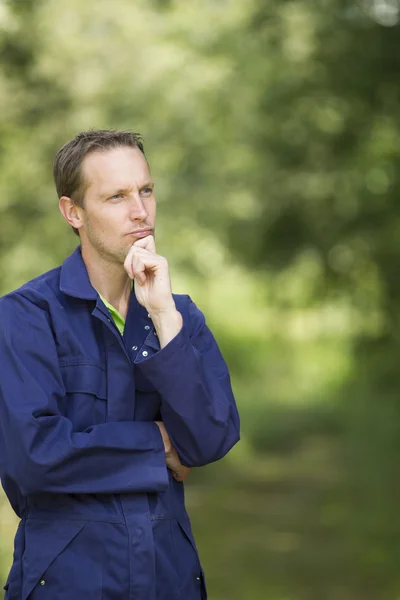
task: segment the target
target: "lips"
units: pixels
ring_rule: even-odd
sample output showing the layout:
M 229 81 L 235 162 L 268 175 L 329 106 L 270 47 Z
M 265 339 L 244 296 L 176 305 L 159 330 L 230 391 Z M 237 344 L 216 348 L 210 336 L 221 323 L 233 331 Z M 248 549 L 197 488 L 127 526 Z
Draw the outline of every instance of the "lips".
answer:
M 126 235 L 133 235 L 137 237 L 145 237 L 149 235 L 152 235 L 153 231 L 151 229 L 147 229 L 145 230 L 137 230 L 129 233 Z

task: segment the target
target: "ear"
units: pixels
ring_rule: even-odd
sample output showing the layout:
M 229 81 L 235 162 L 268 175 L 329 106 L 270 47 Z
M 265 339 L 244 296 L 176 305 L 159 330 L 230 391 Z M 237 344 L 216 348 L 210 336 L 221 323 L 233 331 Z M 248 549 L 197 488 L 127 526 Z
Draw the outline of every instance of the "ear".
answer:
M 59 208 L 64 218 L 70 226 L 76 229 L 80 229 L 83 225 L 82 216 L 82 208 L 75 204 L 70 198 L 66 196 L 62 196 L 59 200 Z

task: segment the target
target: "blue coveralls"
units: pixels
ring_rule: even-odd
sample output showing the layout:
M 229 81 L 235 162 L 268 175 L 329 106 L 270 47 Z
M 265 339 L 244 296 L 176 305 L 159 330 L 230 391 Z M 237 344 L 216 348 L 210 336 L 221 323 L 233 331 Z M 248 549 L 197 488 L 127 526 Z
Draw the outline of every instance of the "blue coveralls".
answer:
M 203 315 L 187 295 L 173 296 L 185 323 L 179 334 L 161 351 L 151 320 L 132 292 L 124 332 L 122 337 L 90 281 L 79 248 L 61 265 L 0 299 L 0 478 L 11 505 L 21 519 L 15 539 L 13 564 L 5 587 L 7 600 L 198 600 L 206 598 L 204 578 L 184 504 L 184 485 L 175 481 L 166 467 L 162 438 L 154 420 L 162 420 L 184 465 L 201 466 L 222 458 L 239 439 L 239 420 L 227 368 Z

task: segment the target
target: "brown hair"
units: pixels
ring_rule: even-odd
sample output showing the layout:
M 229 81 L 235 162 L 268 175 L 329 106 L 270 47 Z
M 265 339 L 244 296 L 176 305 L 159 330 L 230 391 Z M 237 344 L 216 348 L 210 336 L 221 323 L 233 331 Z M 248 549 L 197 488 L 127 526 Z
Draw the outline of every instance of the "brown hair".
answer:
M 143 139 L 141 135 L 130 130 L 88 130 L 80 133 L 62 147 L 56 154 L 53 167 L 53 175 L 58 197 L 67 196 L 77 205 L 83 207 L 83 202 L 85 187 L 81 169 L 84 158 L 89 154 L 97 151 L 101 152 L 118 147 L 125 146 L 139 149 L 144 154 Z M 74 229 L 75 233 L 80 233 Z

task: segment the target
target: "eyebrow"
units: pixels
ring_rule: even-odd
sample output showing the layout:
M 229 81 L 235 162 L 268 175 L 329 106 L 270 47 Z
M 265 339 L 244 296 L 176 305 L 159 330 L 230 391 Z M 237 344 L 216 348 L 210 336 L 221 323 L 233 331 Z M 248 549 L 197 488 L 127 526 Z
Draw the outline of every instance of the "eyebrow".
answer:
M 149 181 L 145 183 L 139 188 L 141 189 L 148 188 L 146 187 L 154 188 L 154 183 L 153 181 Z

